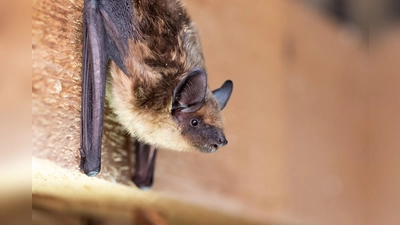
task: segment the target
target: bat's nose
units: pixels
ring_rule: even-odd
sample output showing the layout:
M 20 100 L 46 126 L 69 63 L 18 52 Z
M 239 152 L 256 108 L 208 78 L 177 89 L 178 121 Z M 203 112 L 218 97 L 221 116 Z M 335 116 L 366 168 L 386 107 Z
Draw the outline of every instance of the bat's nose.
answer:
M 210 140 L 211 147 L 210 145 L 212 151 L 210 152 L 214 152 L 215 151 L 220 147 L 227 145 L 228 142 L 224 135 L 222 131 L 218 131 L 214 133 L 215 137 Z
M 212 144 L 212 145 L 215 151 L 216 149 L 217 151 L 218 147 L 220 147 L 225 146 L 228 142 L 225 137 L 220 137 L 218 141 Z
M 223 146 L 227 145 L 228 142 L 225 137 L 223 137 L 219 139 L 218 144 L 219 146 Z
M 227 145 L 228 141 L 227 140 L 223 134 L 220 134 L 216 142 L 215 144 L 214 142 L 214 147 L 219 147 L 217 146 L 221 147 Z

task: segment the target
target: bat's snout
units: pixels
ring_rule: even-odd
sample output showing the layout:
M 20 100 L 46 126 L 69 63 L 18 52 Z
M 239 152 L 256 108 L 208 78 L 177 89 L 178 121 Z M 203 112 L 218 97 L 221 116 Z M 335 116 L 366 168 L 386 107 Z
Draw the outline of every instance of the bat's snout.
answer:
M 227 140 L 223 135 L 222 137 L 220 137 L 216 143 L 213 143 L 213 146 L 217 148 L 220 147 L 227 145 L 228 141 Z
M 227 145 L 228 142 L 224 135 L 225 134 L 220 133 L 217 138 L 213 141 L 212 142 L 211 144 L 212 148 L 212 152 L 216 151 L 219 148 L 217 147 L 221 147 Z

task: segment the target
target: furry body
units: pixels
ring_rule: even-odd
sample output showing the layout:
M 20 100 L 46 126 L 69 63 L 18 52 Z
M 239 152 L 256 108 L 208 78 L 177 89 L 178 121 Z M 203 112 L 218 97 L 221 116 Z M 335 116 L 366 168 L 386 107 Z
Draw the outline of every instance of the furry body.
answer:
M 205 69 L 201 48 L 196 29 L 179 1 L 168 1 L 136 1 L 134 6 L 139 15 L 135 15 L 135 21 L 138 28 L 135 32 L 136 39 L 129 42 L 129 56 L 125 61 L 128 77 L 115 63 L 111 64 L 110 73 L 111 77 L 110 81 L 111 87 L 110 93 L 111 99 L 111 105 L 118 116 L 118 120 L 123 124 L 132 135 L 147 143 L 158 147 L 183 151 L 196 151 L 195 147 L 182 138 L 181 131 L 171 116 L 172 94 L 179 81 L 193 68 L 199 67 Z M 218 125 L 222 130 L 222 121 L 218 112 L 210 112 L 211 117 L 217 116 Z M 211 96 L 211 91 L 208 91 L 207 101 L 216 106 L 217 102 Z
M 176 0 L 157 1 L 153 0 L 86 0 L 84 8 L 82 83 L 82 160 L 81 165 L 86 173 L 91 176 L 96 175 L 100 169 L 100 161 L 102 122 L 104 108 L 106 63 L 111 58 L 108 81 L 109 85 L 110 104 L 116 114 L 119 121 L 128 131 L 142 143 L 158 148 L 162 148 L 181 151 L 191 151 L 214 152 L 221 146 L 227 145 L 227 141 L 223 133 L 223 124 L 220 112 L 226 104 L 232 91 L 232 82 L 228 81 L 219 89 L 212 91 L 208 88 L 203 56 L 197 32 L 180 2 Z

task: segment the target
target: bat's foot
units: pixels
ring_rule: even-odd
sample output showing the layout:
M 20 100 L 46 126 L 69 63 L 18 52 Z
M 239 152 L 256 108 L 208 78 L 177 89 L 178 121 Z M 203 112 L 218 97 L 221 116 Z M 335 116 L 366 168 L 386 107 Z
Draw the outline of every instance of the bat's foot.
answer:
M 132 180 L 139 189 L 146 190 L 152 187 L 154 174 L 155 161 L 157 150 L 154 146 L 152 146 L 139 142 L 136 143 L 135 156 L 136 159 L 135 164 L 135 172 Z

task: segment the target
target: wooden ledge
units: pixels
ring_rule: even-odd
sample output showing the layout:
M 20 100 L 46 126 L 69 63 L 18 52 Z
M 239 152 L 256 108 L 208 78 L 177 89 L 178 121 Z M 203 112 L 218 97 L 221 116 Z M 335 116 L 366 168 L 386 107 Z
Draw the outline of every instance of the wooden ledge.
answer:
M 136 223 L 146 217 L 149 222 L 144 224 L 237 224 L 256 224 L 233 216 L 225 215 L 216 211 L 184 203 L 158 195 L 152 191 L 143 191 L 135 187 L 111 182 L 94 177 L 88 177 L 78 171 L 73 171 L 62 168 L 49 161 L 33 157 L 32 160 L 32 208 L 37 210 L 48 211 L 55 213 L 61 213 L 79 218 L 114 219 L 127 222 L 132 221 Z

